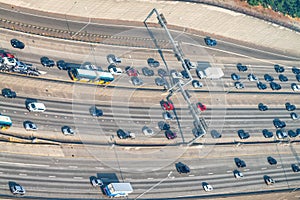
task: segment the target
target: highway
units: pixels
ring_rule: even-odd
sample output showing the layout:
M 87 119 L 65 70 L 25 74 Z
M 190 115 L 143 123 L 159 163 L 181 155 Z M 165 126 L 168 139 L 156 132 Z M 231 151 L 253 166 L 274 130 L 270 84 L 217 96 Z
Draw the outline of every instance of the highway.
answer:
M 63 59 L 74 62 L 93 61 L 101 66 L 105 66 L 107 52 L 115 52 L 123 58 L 122 68 L 130 64 L 140 69 L 145 65 L 148 57 L 158 57 L 158 53 L 152 49 L 120 47 L 96 45 L 91 48 L 90 44 L 23 35 L 24 42 L 28 45 L 24 51 L 12 50 L 9 44 L 10 33 L 3 29 L 0 34 L 5 39 L 1 41 L 1 47 L 15 53 L 21 59 L 32 63 L 47 73 L 38 79 L 0 73 L 0 77 L 3 87 L 9 87 L 15 90 L 19 96 L 15 99 L 0 99 L 0 112 L 11 117 L 14 124 L 12 128 L 2 134 L 28 138 L 33 137 L 58 142 L 60 145 L 52 145 L 3 143 L 0 155 L 0 198 L 12 198 L 7 181 L 14 181 L 24 186 L 27 192 L 24 199 L 106 199 L 99 188 L 93 188 L 89 182 L 92 175 L 103 179 L 105 184 L 112 181 L 131 182 L 135 192 L 129 195 L 129 199 L 158 199 L 219 198 L 232 195 L 253 195 L 266 192 L 284 192 L 287 199 L 296 199 L 300 192 L 292 190 L 299 188 L 300 174 L 291 171 L 291 164 L 299 162 L 299 136 L 281 142 L 274 137 L 267 139 L 263 137 L 261 130 L 266 128 L 276 134 L 272 121 L 276 116 L 287 123 L 287 130 L 296 130 L 299 126 L 299 120 L 292 120 L 284 105 L 288 101 L 299 107 L 299 95 L 291 90 L 290 83 L 297 81 L 291 71 L 291 67 L 299 62 L 299 58 L 288 55 L 280 55 L 276 52 L 258 51 L 245 46 L 233 44 L 224 41 L 219 43 L 216 49 L 205 48 L 205 55 L 210 55 L 217 64 L 222 64 L 225 75 L 220 84 L 213 88 L 213 82 L 209 80 L 201 80 L 205 86 L 198 90 L 189 87 L 193 102 L 202 101 L 209 109 L 201 113 L 209 125 L 209 130 L 215 129 L 222 132 L 222 138 L 214 139 L 208 134 L 195 145 L 191 146 L 182 145 L 182 141 L 192 141 L 192 118 L 180 94 L 173 97 L 178 120 L 183 134 L 179 134 L 178 124 L 176 120 L 170 121 L 171 129 L 176 131 L 178 136 L 175 140 L 168 141 L 156 124 L 162 120 L 162 110 L 158 102 L 167 95 L 160 88 L 154 85 L 154 77 L 141 76 L 145 83 L 141 89 L 133 87 L 127 75 L 123 74 L 112 84 L 116 87 L 104 87 L 48 81 L 42 78 L 58 80 L 69 80 L 66 71 L 60 71 L 56 67 L 48 69 L 42 67 L 39 63 L 40 56 L 48 55 L 56 60 Z M 259 91 L 255 83 L 245 78 L 252 71 L 261 81 L 267 72 L 278 82 L 278 75 L 273 68 L 274 63 L 285 64 L 285 74 L 290 80 L 286 83 L 280 83 L 284 89 L 275 92 L 269 88 L 265 91 Z M 18 14 L 11 15 L 1 10 L 1 17 L 12 16 L 12 19 L 43 25 L 47 20 L 52 27 L 60 29 L 67 27 L 59 21 Z M 87 31 L 101 31 L 105 34 L 113 35 L 128 31 L 128 27 L 100 25 L 94 24 L 88 27 Z M 25 103 L 30 97 L 46 104 L 47 110 L 43 113 L 31 113 L 26 110 Z M 232 171 L 237 168 L 233 158 L 240 158 L 246 161 L 247 167 L 241 170 L 245 177 L 235 180 Z M 119 127 L 136 133 L 136 140 L 121 140 L 116 138 L 116 131 Z M 229 75 L 234 72 L 240 74 L 246 88 L 240 90 L 236 89 Z M 179 161 L 186 163 L 192 169 L 189 174 L 178 174 L 174 164 Z M 96 118 L 90 116 L 88 108 L 95 104 L 104 111 L 104 117 Z M 181 66 L 169 50 L 164 55 L 169 65 L 179 70 Z M 22 124 L 26 120 L 31 120 L 38 125 L 39 130 L 35 132 L 25 131 Z M 76 136 L 64 136 L 60 130 L 63 125 L 69 125 L 77 131 Z M 237 134 L 239 128 L 249 132 L 251 136 L 248 140 L 240 140 Z M 141 130 L 144 125 L 151 127 L 155 133 L 152 137 L 145 137 Z M 235 66 L 240 61 L 249 67 L 248 72 L 238 72 Z M 277 182 L 269 187 L 263 181 L 263 175 L 269 175 Z M 204 181 L 214 186 L 213 192 L 205 192 L 200 184 Z M 75 31 L 82 27 L 81 23 L 68 21 L 68 26 Z M 267 156 L 273 156 L 279 162 L 274 167 L 267 163 Z M 269 106 L 268 111 L 259 111 L 257 106 L 261 101 Z M 130 33 L 145 34 L 144 28 L 130 28 Z M 197 53 L 186 51 L 191 59 L 197 59 Z M 203 45 L 203 37 L 192 36 L 193 39 Z M 197 46 L 196 50 L 204 51 L 202 47 Z M 185 48 L 189 47 L 189 39 L 187 39 Z M 140 148 L 139 144 L 151 144 Z M 244 56 L 236 57 L 237 52 Z M 243 142 L 254 142 L 251 144 L 243 144 Z M 194 79 L 196 74 L 192 72 Z

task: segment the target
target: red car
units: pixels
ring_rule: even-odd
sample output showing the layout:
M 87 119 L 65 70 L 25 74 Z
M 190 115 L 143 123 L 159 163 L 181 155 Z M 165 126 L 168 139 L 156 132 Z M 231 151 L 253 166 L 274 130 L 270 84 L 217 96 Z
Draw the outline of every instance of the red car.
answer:
M 15 58 L 16 57 L 12 54 L 7 52 L 1 52 L 0 55 L 2 58 L 7 57 L 11 58 Z
M 172 110 L 174 109 L 174 105 L 170 102 L 162 100 L 163 101 L 160 101 L 161 106 L 163 110 L 169 110 L 167 111 Z
M 198 101 L 197 106 L 200 110 L 201 111 L 205 111 L 207 109 L 205 105 L 199 102 Z
M 167 139 L 175 139 L 177 137 L 176 133 L 170 130 L 166 130 L 165 133 L 165 137 L 166 135 Z
M 126 72 L 128 76 L 138 76 L 138 72 L 135 68 L 129 67 L 131 68 L 126 69 Z

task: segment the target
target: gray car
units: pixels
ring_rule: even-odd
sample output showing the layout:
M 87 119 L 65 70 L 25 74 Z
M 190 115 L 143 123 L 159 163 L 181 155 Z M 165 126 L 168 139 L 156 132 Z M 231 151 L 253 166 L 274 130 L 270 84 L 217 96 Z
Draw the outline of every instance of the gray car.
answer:
M 138 86 L 144 85 L 143 84 L 143 83 L 142 79 L 139 78 L 135 76 L 133 76 L 132 78 L 131 76 L 131 81 L 133 85 Z

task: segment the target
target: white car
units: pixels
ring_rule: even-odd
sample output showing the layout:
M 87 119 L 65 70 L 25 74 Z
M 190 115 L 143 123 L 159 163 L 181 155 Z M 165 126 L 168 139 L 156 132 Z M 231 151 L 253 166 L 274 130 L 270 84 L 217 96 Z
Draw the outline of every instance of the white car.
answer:
M 103 186 L 103 183 L 101 179 L 95 178 L 91 180 L 91 184 L 95 187 L 98 186 L 102 187 L 100 186 Z
M 175 116 L 170 113 L 171 112 L 165 111 L 167 112 L 163 112 L 162 115 L 165 120 L 171 120 L 175 119 Z
M 300 86 L 295 83 L 293 83 L 291 84 L 291 88 L 292 88 L 294 92 L 299 91 L 300 91 Z
M 38 130 L 37 126 L 35 126 L 37 125 L 30 121 L 26 121 L 23 123 L 25 130 L 29 131 L 28 130 L 34 131 Z
M 203 86 L 203 84 L 197 80 L 193 80 L 192 83 L 193 87 L 196 88 L 202 88 Z
M 109 69 L 110 73 L 114 75 L 121 75 L 123 71 L 122 70 L 121 68 L 116 67 L 112 67 L 110 68 Z
M 178 72 L 174 71 L 176 72 L 172 72 L 171 74 L 173 78 L 179 78 L 179 79 L 183 78 L 182 74 Z
M 203 189 L 207 192 L 214 190 L 213 189 L 213 187 L 207 183 L 205 182 L 202 183 Z
M 13 66 L 13 67 L 17 65 L 17 62 L 15 58 L 5 57 L 3 58 L 3 62 L 5 65 L 12 66 Z
M 239 172 L 241 171 L 235 170 L 233 171 L 234 177 L 238 179 L 243 177 L 243 173 Z
M 44 112 L 46 109 L 45 105 L 43 103 L 33 102 L 28 104 L 26 105 L 28 106 L 26 106 L 29 111 L 32 112 Z
M 15 184 L 11 186 L 10 185 L 10 189 L 13 194 L 17 194 L 24 195 L 26 192 L 24 188 L 22 186 L 18 184 Z
M 143 134 L 146 136 L 152 136 L 154 133 L 154 131 L 150 128 L 146 126 L 145 125 L 142 129 Z

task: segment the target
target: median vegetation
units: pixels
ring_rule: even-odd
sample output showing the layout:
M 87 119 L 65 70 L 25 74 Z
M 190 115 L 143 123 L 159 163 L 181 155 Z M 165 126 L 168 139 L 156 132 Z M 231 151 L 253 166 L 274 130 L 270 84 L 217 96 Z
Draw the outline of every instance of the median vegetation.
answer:
M 274 11 L 283 13 L 284 15 L 288 15 L 294 18 L 298 17 L 299 19 L 300 15 L 300 0 L 247 0 L 248 4 L 252 6 L 256 6 L 260 5 L 264 7 L 265 8 L 270 8 Z

